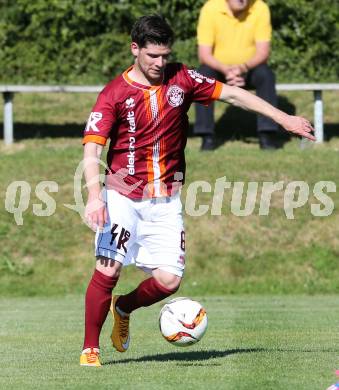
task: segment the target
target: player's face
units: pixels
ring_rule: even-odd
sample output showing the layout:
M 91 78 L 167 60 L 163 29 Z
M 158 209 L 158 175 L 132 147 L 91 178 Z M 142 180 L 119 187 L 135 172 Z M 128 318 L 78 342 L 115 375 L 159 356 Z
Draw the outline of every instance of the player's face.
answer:
M 228 3 L 231 10 L 236 13 L 245 10 L 249 3 L 249 0 L 228 0 Z
M 164 69 L 168 61 L 169 56 L 171 52 L 171 47 L 164 45 L 160 45 L 148 43 L 145 47 L 140 48 L 134 41 L 131 45 L 132 54 L 133 54 L 136 60 L 136 64 L 145 77 L 149 80 L 156 82 L 161 80 L 163 75 Z

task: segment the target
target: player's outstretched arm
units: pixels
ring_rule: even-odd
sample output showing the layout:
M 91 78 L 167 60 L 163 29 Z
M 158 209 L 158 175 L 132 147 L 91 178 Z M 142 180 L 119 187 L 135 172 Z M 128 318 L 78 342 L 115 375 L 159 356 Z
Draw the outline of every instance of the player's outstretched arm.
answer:
M 282 111 L 274 107 L 262 99 L 247 91 L 241 88 L 230 86 L 224 83 L 219 99 L 221 101 L 227 102 L 238 107 L 264 115 L 270 118 L 282 126 L 286 130 L 289 132 L 309 139 L 315 142 L 316 138 L 310 133 L 314 130 L 309 121 L 302 117 L 289 115 Z
M 88 194 L 87 203 L 85 209 L 85 218 L 89 226 L 95 231 L 98 227 L 102 228 L 107 220 L 107 212 L 106 207 L 101 195 L 100 172 L 100 159 L 103 148 L 102 146 L 92 142 L 87 142 L 84 147 L 84 172 Z

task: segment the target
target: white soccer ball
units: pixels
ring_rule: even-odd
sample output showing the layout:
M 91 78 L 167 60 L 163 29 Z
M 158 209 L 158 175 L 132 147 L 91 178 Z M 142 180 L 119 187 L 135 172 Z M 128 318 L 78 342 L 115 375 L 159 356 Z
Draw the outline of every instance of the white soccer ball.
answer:
M 173 345 L 185 347 L 196 343 L 201 340 L 207 329 L 208 321 L 206 311 L 199 302 L 185 297 L 178 298 L 175 298 L 164 305 L 160 312 L 159 323 L 161 333 L 166 340 Z

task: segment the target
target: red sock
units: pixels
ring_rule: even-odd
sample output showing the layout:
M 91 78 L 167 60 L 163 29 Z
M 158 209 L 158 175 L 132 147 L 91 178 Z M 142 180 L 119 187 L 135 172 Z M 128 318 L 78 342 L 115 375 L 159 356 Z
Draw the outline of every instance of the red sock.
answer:
M 118 279 L 104 275 L 99 270 L 95 270 L 87 289 L 85 300 L 85 333 L 83 349 L 88 348 L 99 348 L 99 338 L 101 329 L 109 311 L 112 295 L 112 291 L 117 282 Z
M 119 309 L 126 313 L 130 313 L 137 308 L 149 306 L 173 294 L 177 289 L 170 290 L 158 283 L 155 278 L 151 277 L 152 278 L 147 279 L 140 283 L 138 287 L 133 291 L 126 295 L 120 296 L 117 301 L 117 305 Z

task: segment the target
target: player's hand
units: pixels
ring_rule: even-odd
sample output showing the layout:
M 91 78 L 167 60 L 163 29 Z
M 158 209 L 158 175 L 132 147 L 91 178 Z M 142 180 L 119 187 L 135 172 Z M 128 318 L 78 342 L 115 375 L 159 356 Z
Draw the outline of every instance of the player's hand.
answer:
M 106 206 L 105 202 L 101 198 L 101 196 L 91 196 L 89 195 L 85 209 L 85 219 L 88 226 L 95 232 L 98 228 L 102 229 L 104 225 L 108 220 L 108 215 Z
M 307 138 L 313 141 L 316 141 L 316 139 L 312 133 L 314 130 L 310 122 L 306 119 L 302 117 L 289 115 L 286 114 L 280 124 L 289 132 L 296 135 Z

